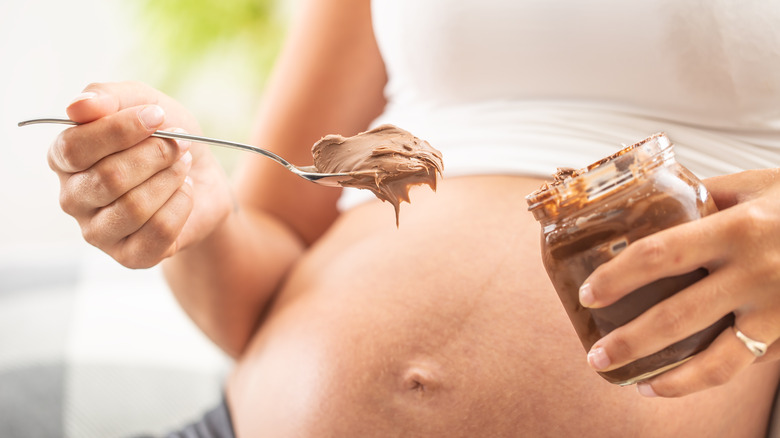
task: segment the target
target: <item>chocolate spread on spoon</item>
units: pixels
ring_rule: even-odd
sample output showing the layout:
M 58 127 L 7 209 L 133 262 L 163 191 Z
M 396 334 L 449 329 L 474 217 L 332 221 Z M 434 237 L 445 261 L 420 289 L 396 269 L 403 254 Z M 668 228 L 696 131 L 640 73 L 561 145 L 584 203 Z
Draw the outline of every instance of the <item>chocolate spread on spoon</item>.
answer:
M 443 169 L 442 154 L 425 141 L 400 128 L 386 124 L 351 137 L 336 135 L 325 136 L 312 147 L 315 168 L 321 173 L 348 173 L 351 178 L 340 183 L 345 187 L 353 187 L 370 190 L 381 200 L 390 202 L 394 206 L 397 225 L 399 220 L 400 201 L 410 202 L 409 191 L 412 186 L 426 184 L 435 191 L 437 179 L 437 174 L 441 175 Z

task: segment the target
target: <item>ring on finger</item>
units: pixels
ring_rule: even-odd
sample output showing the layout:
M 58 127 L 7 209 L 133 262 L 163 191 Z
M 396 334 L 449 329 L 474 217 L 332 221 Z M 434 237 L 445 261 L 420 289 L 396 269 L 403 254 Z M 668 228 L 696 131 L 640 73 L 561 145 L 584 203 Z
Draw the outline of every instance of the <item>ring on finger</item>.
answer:
M 737 338 L 743 343 L 754 356 L 758 358 L 762 356 L 766 353 L 768 347 L 766 343 L 754 340 L 747 336 L 734 326 L 733 329 Z

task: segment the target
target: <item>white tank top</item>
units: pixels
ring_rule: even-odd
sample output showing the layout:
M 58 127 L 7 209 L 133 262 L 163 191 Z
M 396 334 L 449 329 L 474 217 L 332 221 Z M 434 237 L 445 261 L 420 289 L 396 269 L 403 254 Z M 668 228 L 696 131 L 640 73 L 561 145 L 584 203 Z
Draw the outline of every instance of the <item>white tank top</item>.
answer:
M 390 78 L 385 91 L 389 105 L 375 123 L 393 123 L 424 139 L 443 153 L 446 176 L 494 173 L 548 176 L 561 166 L 580 168 L 629 144 L 663 130 L 675 144 L 678 160 L 702 178 L 749 169 L 780 166 L 780 1 L 695 0 L 588 0 L 371 0 L 374 30 Z M 345 191 L 340 206 L 346 208 L 372 196 L 364 191 Z

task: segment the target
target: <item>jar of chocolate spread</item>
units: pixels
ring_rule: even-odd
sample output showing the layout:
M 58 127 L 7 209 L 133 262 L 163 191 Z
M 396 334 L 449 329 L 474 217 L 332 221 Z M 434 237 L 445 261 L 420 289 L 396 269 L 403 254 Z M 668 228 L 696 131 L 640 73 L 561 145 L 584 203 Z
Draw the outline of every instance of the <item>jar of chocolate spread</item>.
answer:
M 701 218 L 716 211 L 715 204 L 703 184 L 688 170 L 676 161 L 671 143 L 664 134 L 656 134 L 613 155 L 580 170 L 560 170 L 553 181 L 526 197 L 530 209 L 542 227 L 542 254 L 544 265 L 564 307 L 586 351 L 598 340 L 616 328 L 627 323 L 654 305 L 706 276 L 708 272 L 702 268 L 683 275 L 661 279 L 636 290 L 609 306 L 597 309 L 585 308 L 579 304 L 578 289 L 597 266 L 611 259 L 636 240 L 661 230 Z M 719 333 L 734 322 L 731 313 L 709 327 L 652 355 L 642 358 L 615 370 L 599 373 L 609 382 L 622 385 L 632 384 L 673 368 L 707 347 Z

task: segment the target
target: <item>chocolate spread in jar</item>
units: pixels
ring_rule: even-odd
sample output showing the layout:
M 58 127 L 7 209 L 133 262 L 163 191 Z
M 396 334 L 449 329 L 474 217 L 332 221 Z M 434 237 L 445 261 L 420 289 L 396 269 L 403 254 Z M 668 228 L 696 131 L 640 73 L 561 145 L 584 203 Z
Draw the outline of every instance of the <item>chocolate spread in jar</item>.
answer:
M 426 184 L 435 191 L 438 173 L 439 177 L 443 170 L 442 156 L 440 152 L 410 133 L 392 125 L 386 124 L 351 137 L 343 137 L 339 135 L 327 135 L 313 146 L 314 167 L 321 173 L 349 173 L 350 179 L 340 182 L 344 186 L 370 190 L 381 200 L 390 202 L 394 207 L 398 225 L 400 201 L 409 202 L 409 189 L 415 185 Z
M 668 139 L 660 133 L 580 170 L 564 169 L 549 183 L 527 197 L 529 207 L 542 225 L 542 257 L 549 276 L 586 351 L 599 339 L 616 328 L 625 324 L 654 305 L 706 276 L 707 270 L 699 269 L 683 275 L 662 279 L 637 289 L 612 305 L 597 309 L 583 308 L 579 302 L 579 287 L 598 266 L 614 257 L 623 249 L 638 239 L 664 229 L 700 218 L 717 210 L 705 188 L 696 177 L 676 162 Z M 630 384 L 651 377 L 679 364 L 708 346 L 721 331 L 733 323 L 733 315 L 729 314 L 711 326 L 656 353 L 614 370 L 600 373 L 606 380 L 618 384 Z

